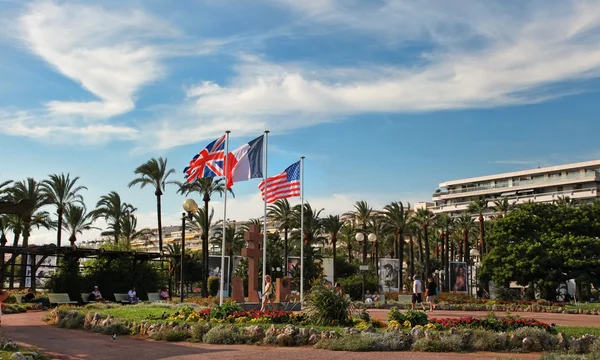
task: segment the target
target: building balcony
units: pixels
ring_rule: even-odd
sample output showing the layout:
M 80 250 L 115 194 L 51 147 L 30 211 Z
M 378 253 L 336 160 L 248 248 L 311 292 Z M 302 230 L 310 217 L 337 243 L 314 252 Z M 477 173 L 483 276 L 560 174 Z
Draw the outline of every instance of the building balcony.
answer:
M 600 176 L 595 172 L 589 172 L 584 175 L 576 175 L 560 176 L 536 180 L 513 181 L 511 187 L 507 184 L 499 184 L 466 188 L 464 189 L 452 189 L 438 192 L 433 194 L 433 200 L 439 200 L 459 197 L 467 194 L 470 196 L 475 196 L 506 191 L 509 192 L 533 188 L 562 185 L 566 184 L 579 183 L 591 181 L 600 181 Z
M 584 189 L 580 189 L 557 192 L 538 194 L 534 194 L 511 196 L 507 196 L 509 203 L 513 204 L 522 204 L 530 201 L 542 203 L 545 202 L 552 202 L 557 200 L 561 197 L 568 197 L 575 200 L 597 198 L 598 196 L 596 188 L 586 188 Z M 446 204 L 433 207 L 432 210 L 434 213 L 465 212 L 471 202 L 462 202 L 460 203 Z M 499 199 L 488 200 L 488 208 L 492 209 L 495 206 L 494 201 Z

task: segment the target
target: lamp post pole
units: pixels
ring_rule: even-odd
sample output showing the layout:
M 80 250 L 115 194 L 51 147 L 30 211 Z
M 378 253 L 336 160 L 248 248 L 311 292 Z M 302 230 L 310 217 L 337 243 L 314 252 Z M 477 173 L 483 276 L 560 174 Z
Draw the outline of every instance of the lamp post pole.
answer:
M 187 214 L 184 212 L 182 215 L 181 248 L 181 257 L 180 264 L 181 268 L 180 273 L 180 302 L 183 303 L 184 301 L 184 270 L 185 248 L 185 225 Z

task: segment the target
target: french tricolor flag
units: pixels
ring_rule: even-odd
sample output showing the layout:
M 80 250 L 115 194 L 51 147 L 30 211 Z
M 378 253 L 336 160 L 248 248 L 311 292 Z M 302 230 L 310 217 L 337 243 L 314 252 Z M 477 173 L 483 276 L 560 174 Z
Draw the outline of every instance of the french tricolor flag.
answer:
M 264 135 L 263 135 L 251 141 L 228 153 L 227 158 L 227 188 L 231 188 L 234 182 L 242 181 L 246 181 L 250 179 L 263 177 L 263 153 Z

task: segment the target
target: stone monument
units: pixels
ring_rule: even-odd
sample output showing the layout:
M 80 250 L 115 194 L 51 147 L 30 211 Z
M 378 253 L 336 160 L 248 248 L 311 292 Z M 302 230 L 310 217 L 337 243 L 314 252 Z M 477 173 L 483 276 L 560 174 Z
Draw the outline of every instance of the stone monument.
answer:
M 259 282 L 259 259 L 262 258 L 262 250 L 260 249 L 260 245 L 263 238 L 258 225 L 250 225 L 249 230 L 244 233 L 244 239 L 248 244 L 247 248 L 242 249 L 242 256 L 248 257 L 248 298 L 249 302 L 260 302 L 258 295 L 258 290 L 263 288 L 262 287 Z

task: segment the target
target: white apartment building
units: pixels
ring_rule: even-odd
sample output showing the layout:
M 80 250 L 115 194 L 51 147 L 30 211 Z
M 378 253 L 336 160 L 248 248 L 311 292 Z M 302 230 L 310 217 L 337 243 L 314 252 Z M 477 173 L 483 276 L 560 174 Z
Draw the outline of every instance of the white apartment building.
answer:
M 590 202 L 599 197 L 598 192 L 600 184 L 600 160 L 590 161 L 507 173 L 456 180 L 440 183 L 439 187 L 433 195 L 433 201 L 435 205 L 431 210 L 436 214 L 447 213 L 453 215 L 457 215 L 465 211 L 472 201 L 478 199 L 487 199 L 489 208 L 494 206 L 494 201 L 507 197 L 511 204 L 521 204 L 528 201 L 541 202 L 552 202 L 561 197 L 568 197 L 577 201 Z M 490 215 L 494 211 L 490 209 Z

